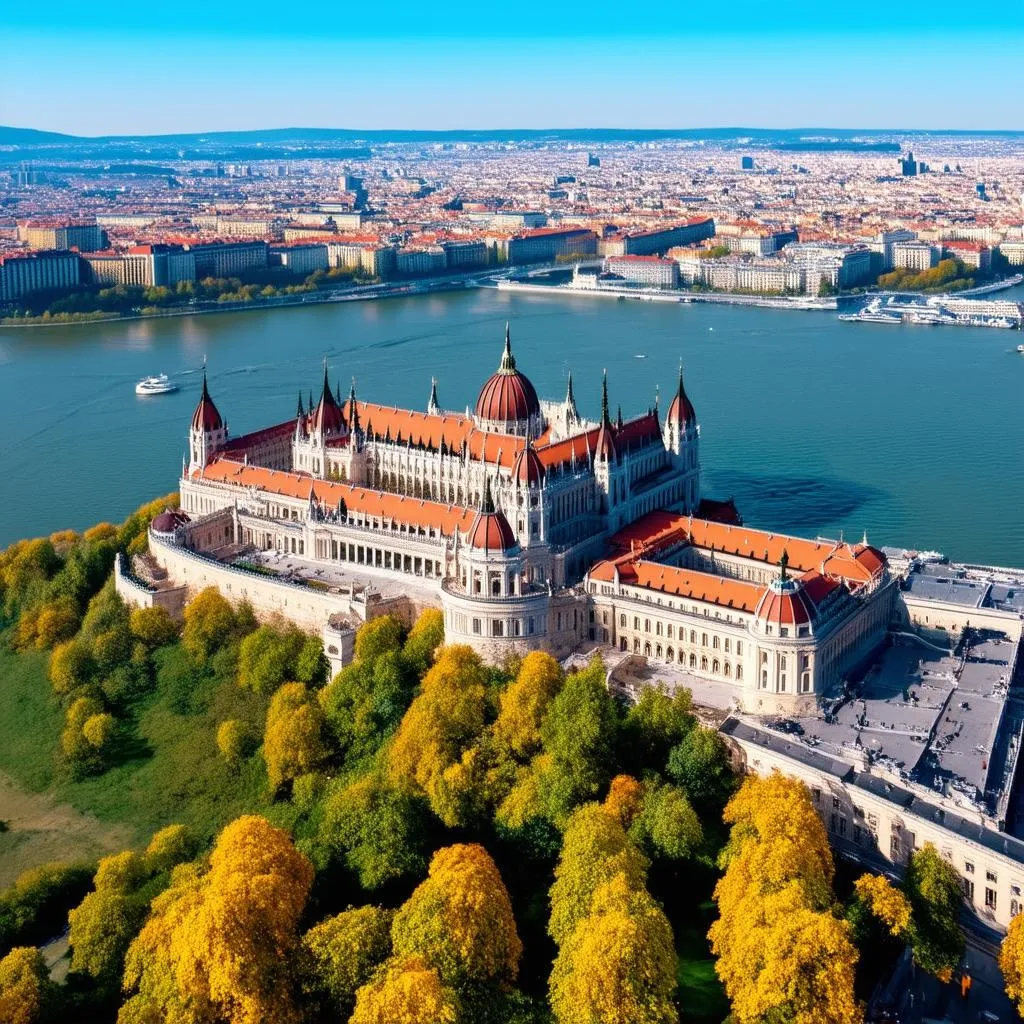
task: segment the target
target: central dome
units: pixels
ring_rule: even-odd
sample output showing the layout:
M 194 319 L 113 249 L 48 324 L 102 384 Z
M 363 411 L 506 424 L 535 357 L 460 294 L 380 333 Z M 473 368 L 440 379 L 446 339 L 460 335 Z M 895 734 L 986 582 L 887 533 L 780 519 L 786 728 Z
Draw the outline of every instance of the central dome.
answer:
M 529 429 L 530 421 L 540 417 L 540 407 L 537 393 L 528 378 L 518 371 L 511 350 L 509 328 L 506 324 L 505 346 L 498 371 L 489 378 L 480 391 L 475 408 L 475 415 L 482 424 L 496 430 L 512 433 L 523 433 Z

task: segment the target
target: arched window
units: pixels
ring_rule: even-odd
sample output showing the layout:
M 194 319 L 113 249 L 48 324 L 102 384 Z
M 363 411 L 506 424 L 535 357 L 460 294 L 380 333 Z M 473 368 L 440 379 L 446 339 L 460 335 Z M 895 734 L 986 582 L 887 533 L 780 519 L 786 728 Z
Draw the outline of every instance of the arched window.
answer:
M 689 637 L 691 645 L 696 643 L 696 632 L 691 629 Z
M 659 620 L 656 624 L 656 635 L 660 636 L 663 635 L 663 624 Z
M 620 618 L 619 623 L 620 628 L 626 628 L 627 622 L 627 616 L 624 614 L 620 614 Z
M 644 655 L 649 658 L 651 654 L 651 646 L 649 642 L 644 644 Z
M 701 647 L 707 647 L 708 643 L 708 636 L 706 633 L 702 633 L 701 638 Z
M 724 664 L 724 676 L 727 678 L 731 678 L 731 665 L 727 660 Z
M 743 679 L 743 672 L 742 665 L 738 664 L 736 667 L 736 678 L 738 681 Z
M 696 655 L 692 651 L 689 655 L 689 668 L 696 668 Z
M 663 652 L 662 645 L 658 644 L 655 651 L 656 655 L 659 659 L 663 657 Z
M 624 652 L 627 651 L 627 638 L 623 636 L 620 639 L 620 650 Z
M 706 656 L 701 656 L 701 664 L 700 666 L 702 671 L 707 671 L 708 667 L 708 660 Z
M 762 670 L 762 688 L 767 688 L 768 684 L 768 674 L 767 670 Z
M 714 659 L 712 667 L 713 674 L 720 674 L 721 667 L 718 659 Z
M 673 647 L 669 646 L 666 650 L 666 661 L 670 663 L 674 661 L 674 651 Z
M 633 645 L 633 652 L 638 654 L 640 651 L 640 642 L 638 638 L 634 638 Z

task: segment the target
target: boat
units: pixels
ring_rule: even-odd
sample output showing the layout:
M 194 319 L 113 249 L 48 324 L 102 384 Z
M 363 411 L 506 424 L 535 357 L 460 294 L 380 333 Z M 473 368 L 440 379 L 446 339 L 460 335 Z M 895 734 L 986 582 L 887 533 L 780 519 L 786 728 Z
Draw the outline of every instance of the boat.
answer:
M 1024 354 L 1024 344 L 1019 344 L 1016 349 L 1018 353 L 1023 354 Z
M 635 358 L 638 359 L 645 359 L 647 358 L 646 354 L 635 354 Z
M 139 381 L 135 387 L 135 395 L 146 396 L 170 393 L 179 390 L 179 385 L 171 380 L 164 374 L 147 377 Z

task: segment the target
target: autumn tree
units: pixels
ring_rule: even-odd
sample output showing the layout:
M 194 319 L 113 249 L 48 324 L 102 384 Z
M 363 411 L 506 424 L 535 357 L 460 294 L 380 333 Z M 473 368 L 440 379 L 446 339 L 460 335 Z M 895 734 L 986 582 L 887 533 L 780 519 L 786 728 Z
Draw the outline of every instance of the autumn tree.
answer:
M 558 662 L 549 654 L 542 652 L 531 652 L 523 659 L 515 680 L 500 694 L 500 711 L 493 728 L 497 741 L 506 745 L 514 755 L 520 758 L 528 758 L 539 750 L 541 745 L 541 725 L 552 701 L 563 684 L 564 674 Z
M 153 901 L 150 917 L 128 950 L 124 979 L 125 990 L 131 995 L 118 1017 L 122 1024 L 143 1020 L 182 1020 L 202 1024 L 231 1020 L 232 1024 L 292 1024 L 300 1018 L 294 997 L 292 971 L 299 943 L 297 928 L 313 879 L 313 866 L 294 846 L 289 835 L 257 816 L 244 816 L 231 823 L 220 833 L 205 874 L 190 865 L 177 868 L 172 877 L 172 886 Z
M 271 700 L 267 715 L 264 742 L 264 754 L 271 791 L 275 792 L 283 785 L 301 775 L 315 771 L 322 765 L 328 753 L 324 738 L 324 719 L 319 704 L 303 683 L 286 683 L 278 689 Z
M 558 945 L 562 945 L 571 935 L 577 926 L 589 913 L 594 895 L 601 886 L 622 872 L 631 888 L 639 889 L 645 884 L 648 861 L 628 837 L 619 819 L 600 805 L 592 803 L 582 806 L 572 814 L 565 827 L 562 850 L 555 872 L 555 879 L 550 891 L 551 914 L 548 931 Z
M 466 646 L 448 646 L 440 652 L 435 663 L 423 679 L 421 691 L 407 711 L 388 750 L 387 763 L 388 776 L 394 784 L 408 786 L 427 797 L 433 809 L 449 827 L 460 824 L 457 802 L 446 799 L 451 791 L 443 785 L 444 772 L 461 761 L 464 753 L 483 731 L 486 711 L 485 672 L 479 656 Z
M 238 657 L 238 684 L 259 694 L 271 694 L 287 680 L 297 678 L 296 664 L 303 647 L 305 637 L 303 633 L 289 624 L 282 623 L 275 625 L 262 625 L 245 637 L 240 643 Z
M 730 998 L 738 1024 L 777 1018 L 797 1024 L 854 1024 L 863 1018 L 852 991 L 857 953 L 850 938 L 850 925 L 832 914 L 834 867 L 825 832 L 802 782 L 774 773 L 768 777 L 749 776 L 724 810 L 724 820 L 733 827 L 720 859 L 725 872 L 714 889 L 720 915 L 709 931 L 712 949 L 718 958 L 716 969 Z
M 348 1024 L 457 1024 L 460 1017 L 459 1003 L 453 992 L 442 984 L 437 971 L 427 966 L 420 957 L 393 960 L 373 981 L 358 990 L 354 1011 Z
M 330 1006 L 330 1012 L 344 1021 L 352 1013 L 358 989 L 369 982 L 379 967 L 390 957 L 392 949 L 391 930 L 394 914 L 392 910 L 371 906 L 365 906 L 348 910 L 322 921 L 304 934 L 302 941 L 306 971 L 305 989 L 315 997 L 319 997 Z
M 392 785 L 380 775 L 371 773 L 328 794 L 324 802 L 319 841 L 328 854 L 341 859 L 358 876 L 360 884 L 367 889 L 375 889 L 391 879 L 421 872 L 426 865 L 424 850 L 425 844 L 426 808 L 422 799 Z
M 645 786 L 630 775 L 619 775 L 612 779 L 603 807 L 621 824 L 624 829 L 628 829 L 643 807 Z
M 103 756 L 110 742 L 113 730 L 113 718 L 105 713 L 101 702 L 96 698 L 83 696 L 74 701 L 67 710 L 64 729 L 61 734 L 61 751 L 74 771 L 79 774 L 100 770 L 103 766 Z
M 590 910 L 561 945 L 550 979 L 551 1006 L 558 1024 L 674 1024 L 679 1020 L 673 998 L 676 986 L 676 957 L 672 931 L 666 916 L 644 887 L 633 884 L 620 872 L 601 885 L 592 898 Z
M 216 649 L 234 634 L 236 622 L 235 613 L 230 604 L 213 586 L 200 592 L 185 608 L 182 635 L 182 645 L 196 664 L 205 664 Z
M 49 971 L 40 951 L 33 947 L 14 947 L 0 962 L 0 1020 L 7 1024 L 40 1024 L 53 1002 L 56 989 L 49 977 Z
M 873 914 L 889 931 L 892 936 L 899 937 L 907 933 L 911 920 L 911 906 L 905 895 L 883 876 L 867 873 L 860 876 L 855 883 L 855 892 Z
M 229 719 L 220 723 L 217 730 L 216 739 L 218 750 L 223 758 L 231 765 L 236 766 L 249 754 L 252 743 L 248 728 L 243 722 L 237 719 Z
M 88 645 L 78 640 L 72 639 L 55 647 L 50 659 L 49 676 L 55 692 L 62 696 L 70 694 L 86 684 L 92 676 L 94 667 Z
M 178 627 L 166 610 L 159 606 L 135 608 L 130 614 L 129 629 L 133 637 L 151 649 L 170 643 L 178 637 Z
M 510 984 L 516 979 L 522 947 L 517 931 L 510 900 L 499 871 L 486 850 L 478 844 L 459 844 L 439 850 L 432 858 L 427 878 L 396 914 L 392 930 L 394 950 L 397 957 L 421 956 L 426 964 L 436 970 L 444 983 L 459 990 L 472 983 Z
M 942 858 L 932 844 L 928 843 L 912 854 L 905 874 L 904 891 L 911 906 L 911 921 L 910 938 L 915 962 L 924 969 L 946 981 L 964 953 L 965 940 L 958 921 L 962 900 L 960 879 L 954 867 Z
M 1012 918 L 1006 935 L 1002 943 L 999 956 L 999 965 L 1004 979 L 1006 993 L 1015 1005 L 1019 1014 L 1024 1018 L 1024 915 L 1018 914 Z
M 402 659 L 411 675 L 416 678 L 421 677 L 429 668 L 433 661 L 435 653 L 442 644 L 444 637 L 444 623 L 443 614 L 440 609 L 428 608 L 421 613 L 408 635 L 402 648 Z

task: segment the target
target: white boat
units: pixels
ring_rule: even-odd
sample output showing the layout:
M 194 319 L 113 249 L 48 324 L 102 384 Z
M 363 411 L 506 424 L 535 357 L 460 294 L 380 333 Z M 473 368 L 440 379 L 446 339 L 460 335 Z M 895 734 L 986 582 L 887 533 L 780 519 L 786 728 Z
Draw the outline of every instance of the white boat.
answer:
M 1023 354 L 1024 354 L 1024 344 L 1019 344 L 1016 349 L 1018 353 Z
M 135 385 L 135 394 L 142 396 L 146 396 L 170 393 L 179 390 L 179 385 L 171 380 L 164 374 L 143 378 Z

